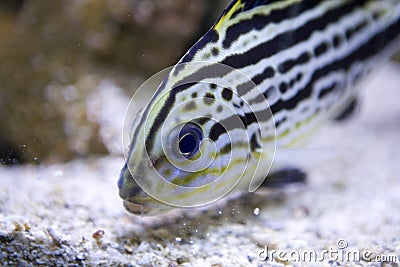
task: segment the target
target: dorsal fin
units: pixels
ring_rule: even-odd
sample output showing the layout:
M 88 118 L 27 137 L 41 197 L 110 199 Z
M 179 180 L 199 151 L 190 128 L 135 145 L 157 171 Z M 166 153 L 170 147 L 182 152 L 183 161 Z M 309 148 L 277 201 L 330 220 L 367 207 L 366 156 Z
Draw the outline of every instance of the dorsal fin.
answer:
M 216 30 L 220 30 L 218 29 L 223 28 L 226 23 L 226 22 L 230 20 L 234 14 L 240 13 L 243 9 L 246 1 L 240 0 L 234 0 L 236 1 L 232 1 L 229 5 L 224 11 L 219 18 L 213 27 Z
M 267 5 L 271 4 L 275 2 L 279 2 L 279 0 L 233 0 L 228 6 L 221 15 L 215 24 L 213 28 L 217 30 L 223 28 L 227 21 L 228 21 L 234 17 L 242 12 L 244 12 L 260 6 Z

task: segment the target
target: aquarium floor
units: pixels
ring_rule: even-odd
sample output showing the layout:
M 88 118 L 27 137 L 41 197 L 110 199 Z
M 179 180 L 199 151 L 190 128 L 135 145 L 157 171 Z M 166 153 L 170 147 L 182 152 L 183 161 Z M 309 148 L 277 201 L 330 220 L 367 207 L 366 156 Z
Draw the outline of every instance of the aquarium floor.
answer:
M 301 164 L 308 174 L 307 185 L 274 192 L 265 191 L 249 195 L 201 210 L 183 210 L 150 218 L 135 217 L 125 212 L 119 199 L 116 183 L 124 158 L 108 157 L 80 160 L 62 164 L 0 168 L 0 261 L 3 266 L 55 265 L 194 266 L 283 266 L 287 265 L 304 266 L 350 266 L 354 265 L 383 266 L 373 261 L 375 256 L 400 255 L 400 67 L 393 64 L 386 64 L 368 83 L 363 93 L 359 114 L 344 123 L 332 123 L 322 128 L 317 137 L 304 147 L 282 152 L 281 157 L 302 158 Z M 261 261 L 260 257 L 266 245 L 269 252 L 282 252 L 280 259 Z M 297 259 L 301 252 L 315 252 L 318 258 L 298 263 Z M 346 251 L 353 255 L 349 262 L 341 258 Z M 386 266 L 399 266 L 386 261 Z M 323 254 L 325 250 L 334 254 Z M 362 259 L 355 258 L 357 252 Z

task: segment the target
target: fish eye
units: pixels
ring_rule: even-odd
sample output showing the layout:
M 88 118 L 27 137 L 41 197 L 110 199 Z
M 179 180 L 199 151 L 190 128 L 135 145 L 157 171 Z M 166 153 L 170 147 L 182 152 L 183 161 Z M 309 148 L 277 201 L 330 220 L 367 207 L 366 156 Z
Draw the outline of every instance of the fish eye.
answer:
M 196 124 L 189 122 L 184 125 L 179 134 L 179 149 L 183 156 L 187 158 L 191 158 L 193 156 L 198 152 L 200 145 L 201 142 L 203 138 L 203 133 L 200 127 Z

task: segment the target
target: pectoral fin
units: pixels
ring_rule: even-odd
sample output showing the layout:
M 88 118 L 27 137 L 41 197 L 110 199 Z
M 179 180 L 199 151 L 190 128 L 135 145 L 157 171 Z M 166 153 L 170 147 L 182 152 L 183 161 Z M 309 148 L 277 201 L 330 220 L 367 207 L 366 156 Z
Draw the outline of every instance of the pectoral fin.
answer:
M 268 175 L 268 176 L 264 181 L 261 186 L 263 187 L 272 188 L 282 188 L 289 185 L 296 184 L 305 184 L 306 182 L 307 174 L 302 170 L 298 168 L 292 167 L 286 167 L 288 168 L 281 169 L 274 172 Z
M 334 119 L 334 120 L 339 122 L 344 121 L 350 118 L 356 114 L 359 110 L 359 102 L 357 98 L 356 98 L 350 102 L 343 110 L 342 112 L 337 115 Z

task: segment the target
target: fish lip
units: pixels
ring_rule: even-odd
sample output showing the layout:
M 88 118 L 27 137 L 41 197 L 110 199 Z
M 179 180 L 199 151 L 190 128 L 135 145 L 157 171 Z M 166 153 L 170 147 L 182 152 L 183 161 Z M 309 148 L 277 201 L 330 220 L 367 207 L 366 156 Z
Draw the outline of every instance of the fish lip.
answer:
M 166 205 L 164 206 L 157 206 L 147 205 L 139 202 L 133 201 L 135 202 L 123 200 L 123 204 L 124 208 L 129 212 L 135 215 L 146 216 L 153 216 L 158 215 L 162 213 L 164 213 L 173 209 L 174 207 Z
M 131 213 L 135 215 L 148 215 L 152 213 L 153 209 L 150 207 L 146 206 L 142 204 L 130 202 L 128 201 L 123 201 L 124 208 Z
M 144 215 L 148 216 L 157 215 L 161 213 L 159 212 L 167 211 L 173 208 L 173 207 L 158 200 L 145 192 L 138 184 L 130 172 L 126 162 L 125 163 L 120 173 L 120 176 L 117 184 L 119 191 L 119 196 L 123 201 L 123 205 L 126 210 L 131 213 L 135 215 Z

